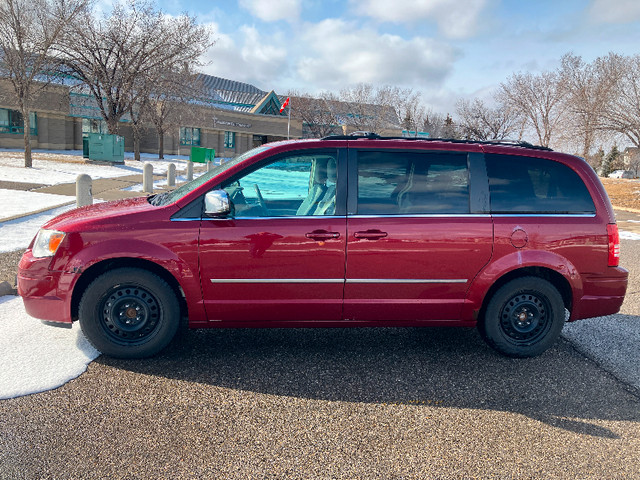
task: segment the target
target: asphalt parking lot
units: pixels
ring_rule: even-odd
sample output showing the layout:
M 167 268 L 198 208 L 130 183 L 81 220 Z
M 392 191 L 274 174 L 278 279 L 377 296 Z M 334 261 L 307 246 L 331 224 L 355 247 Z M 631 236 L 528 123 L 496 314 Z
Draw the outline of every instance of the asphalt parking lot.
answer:
M 484 345 L 475 330 L 459 329 L 300 329 L 190 331 L 159 357 L 138 362 L 97 358 L 85 374 L 56 390 L 0 402 L 0 479 L 79 478 L 322 478 L 498 478 L 640 478 L 640 393 L 585 356 L 564 339 L 539 358 L 518 360 L 501 357 Z M 637 322 L 640 309 L 640 241 L 623 241 L 622 265 L 631 270 L 632 280 L 622 314 Z

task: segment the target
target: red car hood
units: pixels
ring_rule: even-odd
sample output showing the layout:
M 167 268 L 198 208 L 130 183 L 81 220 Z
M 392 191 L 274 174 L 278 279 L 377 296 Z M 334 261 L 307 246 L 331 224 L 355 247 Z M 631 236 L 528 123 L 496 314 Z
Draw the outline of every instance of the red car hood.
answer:
M 42 226 L 44 228 L 65 231 L 70 231 L 77 230 L 78 226 L 89 223 L 95 223 L 96 220 L 101 221 L 108 221 L 112 219 L 133 213 L 156 210 L 161 207 L 155 207 L 148 202 L 147 197 L 136 197 L 122 200 L 106 202 L 78 208 L 71 210 L 52 219 Z

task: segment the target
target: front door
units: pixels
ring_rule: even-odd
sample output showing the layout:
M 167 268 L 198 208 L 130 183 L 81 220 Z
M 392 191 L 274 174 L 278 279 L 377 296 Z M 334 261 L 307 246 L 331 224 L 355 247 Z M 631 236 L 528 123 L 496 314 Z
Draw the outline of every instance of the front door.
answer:
M 221 186 L 228 192 L 236 212 L 228 219 L 202 219 L 199 246 L 201 281 L 207 315 L 210 321 L 243 322 L 264 322 L 272 326 L 273 322 L 320 321 L 341 320 L 345 269 L 346 221 L 344 213 L 345 199 L 336 194 L 338 155 L 337 150 L 291 154 L 262 165 L 250 173 L 243 173 Z
M 491 216 L 486 213 L 471 213 L 469 162 L 467 153 L 445 152 L 399 152 L 362 150 L 350 156 L 350 178 L 358 180 L 350 182 L 347 252 L 348 259 L 345 290 L 345 316 L 348 320 L 413 322 L 418 320 L 451 321 L 459 319 L 469 285 L 475 276 L 491 257 L 493 233 Z

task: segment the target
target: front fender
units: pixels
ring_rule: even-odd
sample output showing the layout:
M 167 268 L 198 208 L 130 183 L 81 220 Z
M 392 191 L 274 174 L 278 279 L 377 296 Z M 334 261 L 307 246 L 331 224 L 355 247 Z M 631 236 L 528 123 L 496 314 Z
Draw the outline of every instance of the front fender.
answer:
M 68 283 L 59 285 L 59 288 L 68 291 L 73 291 L 83 274 L 92 267 L 105 261 L 123 259 L 137 259 L 153 263 L 166 271 L 174 278 L 185 294 L 190 318 L 197 321 L 206 318 L 202 301 L 202 295 L 198 270 L 197 251 L 197 245 L 192 245 L 188 242 L 176 242 L 176 238 L 172 238 L 170 243 L 158 243 L 137 239 L 128 238 L 124 241 L 116 238 L 106 238 L 89 242 L 73 238 L 76 234 L 70 234 L 69 246 L 72 247 L 80 241 L 80 248 L 68 248 L 65 254 L 56 257 L 51 266 L 51 270 L 73 274 L 63 276 Z

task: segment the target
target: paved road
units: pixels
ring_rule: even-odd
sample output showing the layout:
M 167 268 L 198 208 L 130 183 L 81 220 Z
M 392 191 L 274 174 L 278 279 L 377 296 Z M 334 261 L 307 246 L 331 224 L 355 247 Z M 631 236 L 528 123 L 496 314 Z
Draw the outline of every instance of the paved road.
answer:
M 630 271 L 628 289 L 619 315 L 583 320 L 566 325 L 563 331 L 563 336 L 571 341 L 576 348 L 624 382 L 635 387 L 640 394 L 640 240 L 621 240 L 621 265 Z M 640 234 L 640 222 L 631 224 Z M 624 224 L 620 222 L 621 228 L 630 231 Z

